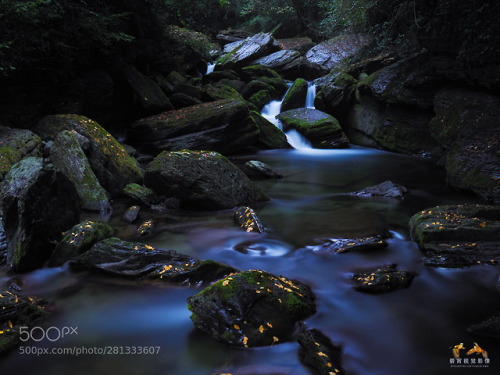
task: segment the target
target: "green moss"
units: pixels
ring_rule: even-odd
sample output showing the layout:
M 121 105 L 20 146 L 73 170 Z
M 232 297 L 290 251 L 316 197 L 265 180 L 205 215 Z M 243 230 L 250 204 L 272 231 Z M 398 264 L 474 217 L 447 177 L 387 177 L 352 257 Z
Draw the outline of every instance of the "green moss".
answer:
M 270 102 L 271 100 L 271 96 L 268 90 L 262 90 L 258 92 L 252 95 L 252 96 L 247 100 L 258 108 L 262 108 L 265 104 Z
M 360 81 L 357 86 L 360 87 L 370 87 L 375 81 L 377 79 L 380 72 L 381 71 L 377 71 L 369 75 Z M 352 76 L 351 78 L 354 80 L 354 79 Z
M 16 162 L 19 161 L 19 156 L 11 147 L 7 146 L 2 146 L 4 147 L 0 147 L 0 180 L 3 179 L 3 178 Z

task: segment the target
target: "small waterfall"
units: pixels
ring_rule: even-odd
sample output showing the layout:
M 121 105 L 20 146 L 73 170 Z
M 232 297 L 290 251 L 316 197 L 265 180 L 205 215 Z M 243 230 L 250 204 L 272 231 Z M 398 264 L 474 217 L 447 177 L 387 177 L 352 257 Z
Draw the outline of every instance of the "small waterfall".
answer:
M 314 100 L 316 96 L 316 84 L 312 82 L 309 82 L 308 85 L 308 89 L 306 99 L 305 107 L 308 108 L 314 109 L 315 108 L 314 104 Z
M 207 75 L 213 72 L 216 64 L 214 63 L 212 63 L 208 62 L 207 64 L 207 68 L 206 75 Z
M 286 133 L 286 136 L 289 144 L 295 149 L 299 150 L 303 150 L 312 149 L 312 147 L 309 141 L 302 136 L 299 132 L 294 129 L 292 129 Z
M 274 100 L 269 103 L 263 107 L 261 114 L 262 116 L 272 123 L 277 127 L 282 130 L 282 126 L 281 122 L 275 117 L 280 113 L 280 109 L 282 102 L 283 101 Z

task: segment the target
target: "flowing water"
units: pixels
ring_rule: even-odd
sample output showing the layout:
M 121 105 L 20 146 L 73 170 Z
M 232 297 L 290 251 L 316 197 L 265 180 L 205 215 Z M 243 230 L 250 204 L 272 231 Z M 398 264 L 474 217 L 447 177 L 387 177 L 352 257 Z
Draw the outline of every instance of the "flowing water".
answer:
M 207 70 L 205 74 L 209 74 L 213 72 L 216 64 L 214 63 L 212 63 L 208 62 L 207 65 Z

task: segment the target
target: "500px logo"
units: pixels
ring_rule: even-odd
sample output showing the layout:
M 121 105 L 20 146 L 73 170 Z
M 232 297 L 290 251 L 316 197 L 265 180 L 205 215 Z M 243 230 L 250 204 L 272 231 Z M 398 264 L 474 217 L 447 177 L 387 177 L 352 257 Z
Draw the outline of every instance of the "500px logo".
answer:
M 46 339 L 52 342 L 55 342 L 67 336 L 74 335 L 78 335 L 77 331 L 78 327 L 66 327 L 60 328 L 52 326 L 53 327 L 44 328 L 37 326 L 30 328 L 26 326 L 20 326 L 19 330 L 20 340 L 24 342 L 31 340 L 39 342 Z

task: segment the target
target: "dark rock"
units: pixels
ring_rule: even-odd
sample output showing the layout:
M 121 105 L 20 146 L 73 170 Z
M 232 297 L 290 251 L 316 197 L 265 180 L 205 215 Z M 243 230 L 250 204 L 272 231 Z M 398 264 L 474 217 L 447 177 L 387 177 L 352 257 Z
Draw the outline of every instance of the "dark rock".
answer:
M 188 298 L 188 308 L 192 313 L 191 318 L 195 327 L 209 334 L 215 339 L 235 346 L 250 347 L 269 345 L 287 340 L 293 335 L 298 323 L 316 312 L 315 297 L 310 288 L 299 282 L 258 270 L 251 270 L 228 276 L 211 285 L 199 293 Z
M 169 96 L 174 93 L 175 89 L 173 85 L 161 74 L 160 73 L 156 73 L 152 75 L 152 78 L 156 84 L 160 87 L 165 94 L 165 95 Z
M 237 101 L 243 101 L 243 99 L 239 93 L 235 88 L 229 86 L 221 85 L 219 86 L 218 84 L 214 86 L 210 85 L 205 85 L 203 88 L 203 95 L 202 100 L 206 102 L 222 100 L 223 99 L 231 99 Z M 246 84 L 242 81 L 238 81 L 243 85 L 239 88 L 242 90 Z
M 254 210 L 249 207 L 243 206 L 237 207 L 234 211 L 234 217 L 236 221 L 244 231 L 249 232 L 265 233 L 265 229 L 257 215 Z
M 202 89 L 198 87 L 191 84 L 183 83 L 185 84 L 180 84 L 175 90 L 176 93 L 179 93 L 184 94 L 196 99 L 201 99 L 202 95 Z
M 250 114 L 251 117 L 257 125 L 259 129 L 259 137 L 258 142 L 259 148 L 270 149 L 281 149 L 290 148 L 290 145 L 288 143 L 287 138 L 283 131 L 277 127 L 265 118 L 255 111 L 251 111 Z
M 273 88 L 270 92 L 272 99 L 281 100 L 289 88 L 289 87 L 286 83 L 282 78 L 277 78 L 261 77 L 257 79 L 259 80 L 258 81 L 265 83 L 269 85 Z
M 20 335 L 20 326 L 30 329 L 37 320 L 47 315 L 47 313 L 44 309 L 40 300 L 26 297 L 21 297 L 9 291 L 0 291 L 0 357 L 5 355 L 17 346 L 21 342 Z
M 429 266 L 446 267 L 464 267 L 482 263 L 496 265 L 500 260 L 500 210 L 499 206 L 475 205 L 450 205 L 446 206 L 439 206 L 424 210 L 412 217 L 410 221 L 410 226 L 412 237 L 417 243 L 419 247 L 425 254 L 425 264 Z
M 8 266 L 18 272 L 30 271 L 42 265 L 50 256 L 54 248 L 53 241 L 58 241 L 63 231 L 77 223 L 79 219 L 81 201 L 73 184 L 63 173 L 44 163 L 41 158 L 29 157 L 14 165 L 6 176 L 1 190 L 2 204 L 2 214 L 8 247 Z
M 166 95 L 156 83 L 148 77 L 144 75 L 132 66 L 124 64 L 124 65 L 120 67 L 124 78 L 134 92 L 136 97 L 144 111 L 150 114 L 172 109 L 172 106 Z
M 323 86 L 315 98 L 314 102 L 315 108 L 324 112 L 331 114 L 336 117 L 344 117 L 354 100 L 354 95 L 356 88 L 357 80 L 345 73 L 339 73 L 331 82 Z
M 42 140 L 35 134 L 29 130 L 25 129 L 13 129 L 6 127 L 0 126 L 0 182 L 11 168 L 15 164 L 27 156 L 41 156 Z
M 413 273 L 405 271 L 398 271 L 395 264 L 387 265 L 354 273 L 353 277 L 354 289 L 361 292 L 376 294 L 383 293 L 387 293 L 399 289 L 409 287 L 414 277 Z
M 281 79 L 280 75 L 277 72 L 270 68 L 259 64 L 248 66 L 242 68 L 242 76 L 249 81 L 258 79 L 264 77 L 270 78 Z
M 132 223 L 136 221 L 140 211 L 140 207 L 138 206 L 131 206 L 133 207 L 128 208 L 123 217 L 125 221 L 129 222 L 127 223 Z
M 311 329 L 300 334 L 297 338 L 297 340 L 301 347 L 299 353 L 299 357 L 302 363 L 313 370 L 315 374 L 326 375 L 340 375 L 345 373 L 342 368 L 341 361 L 342 349 L 331 342 L 329 338 L 320 331 L 316 329 Z
M 207 149 L 227 154 L 242 152 L 255 144 L 258 138 L 259 131 L 256 124 L 249 115 L 248 105 L 244 101 L 227 99 L 168 112 L 140 120 L 132 124 L 127 134 L 128 142 L 145 151 L 153 154 L 166 150 L 179 151 L 185 149 L 192 149 L 196 150 Z
M 489 338 L 500 339 L 500 316 L 493 316 L 485 321 L 470 326 L 467 330 L 470 333 L 475 336 L 487 337 Z
M 268 96 L 270 92 L 274 91 L 274 87 L 273 87 L 268 84 L 258 80 L 253 80 L 248 83 L 245 87 L 241 93 L 244 99 L 248 100 L 251 96 L 259 92 L 264 90 L 268 91 Z
M 279 171 L 260 161 L 252 160 L 245 163 L 242 167 L 243 172 L 252 179 L 278 179 L 284 177 Z
M 446 159 L 447 184 L 457 189 L 471 191 L 494 203 L 500 203 L 500 186 L 497 181 L 500 176 L 500 138 L 498 134 L 500 126 L 500 96 L 469 90 L 456 90 L 450 89 L 443 91 L 436 95 L 434 102 L 436 116 L 429 125 L 432 136 L 438 141 L 445 151 Z
M 7 251 L 8 247 L 7 245 L 5 233 L 3 225 L 3 221 L 0 215 L 0 265 L 4 265 L 6 263 L 7 259 Z
M 124 194 L 132 199 L 137 202 L 146 206 L 149 206 L 160 203 L 162 199 L 158 196 L 150 189 L 146 187 L 133 183 L 128 185 L 123 189 Z
M 252 35 L 248 32 L 244 30 L 238 30 L 231 29 L 227 30 L 223 30 L 218 33 L 220 34 L 217 34 L 216 39 L 222 42 L 233 42 L 241 40 L 245 40 L 247 38 L 251 36 Z
M 160 279 L 171 282 L 195 285 L 200 282 L 207 283 L 217 280 L 238 271 L 232 267 L 210 260 L 200 261 L 172 250 L 157 249 L 145 244 L 125 241 L 115 238 L 109 238 L 95 244 L 92 248 L 69 263 L 71 270 L 89 270 L 126 278 L 141 279 Z
M 293 38 L 281 39 L 277 40 L 278 43 L 282 50 L 291 50 L 301 52 L 299 53 L 304 54 L 316 45 L 312 42 L 311 38 L 307 37 L 301 37 L 299 38 Z
M 223 53 L 226 54 L 239 47 L 244 43 L 244 40 L 236 40 L 236 41 L 226 44 L 223 49 Z
M 283 100 L 281 107 L 281 113 L 292 109 L 301 108 L 305 107 L 306 95 L 307 97 L 308 83 L 303 79 L 299 78 L 295 80 L 295 81 L 286 94 Z
M 237 73 L 233 70 L 227 69 L 228 70 L 224 70 L 214 71 L 211 73 L 202 77 L 202 82 L 205 84 L 218 82 L 224 79 L 229 80 L 238 80 L 240 79 Z
M 170 100 L 173 106 L 173 108 L 178 109 L 193 106 L 198 105 L 202 103 L 199 99 L 194 98 L 188 95 L 181 93 L 174 93 L 174 94 L 170 96 Z
M 45 140 L 54 140 L 58 133 L 64 130 L 73 130 L 89 140 L 89 149 L 86 154 L 92 168 L 100 183 L 112 196 L 121 194 L 124 187 L 129 183 L 138 182 L 142 180 L 142 172 L 132 157 L 129 156 L 117 140 L 97 123 L 83 116 L 67 114 L 68 115 L 58 115 L 48 116 L 42 119 L 37 125 L 35 131 Z
M 211 209 L 232 208 L 237 205 L 255 202 L 268 199 L 260 190 L 255 187 L 245 174 L 223 156 L 215 152 L 207 151 L 193 151 L 186 150 L 179 152 L 162 152 L 148 167 L 145 177 L 145 184 L 150 187 L 158 194 L 168 196 L 174 196 L 180 199 L 182 208 Z
M 268 90 L 261 90 L 248 98 L 248 102 L 252 104 L 257 108 L 260 110 L 268 103 L 272 100 L 271 96 Z
M 167 75 L 166 79 L 170 84 L 173 87 L 174 91 L 182 84 L 186 83 L 187 79 L 182 75 L 176 71 L 172 71 Z
M 365 188 L 357 192 L 351 193 L 354 195 L 365 197 L 379 196 L 389 198 L 393 198 L 402 199 L 408 191 L 405 187 L 394 183 L 390 181 L 386 181 L 377 185 L 370 187 Z
M 248 38 L 229 52 L 219 58 L 216 62 L 216 70 L 244 66 L 249 62 L 273 52 L 278 48 L 274 39 L 270 33 L 260 33 Z
M 282 50 L 263 57 L 252 62 L 254 64 L 258 64 L 277 71 L 278 72 L 283 71 L 284 67 L 296 61 L 301 56 L 300 52 L 289 50 Z
M 284 131 L 292 129 L 296 130 L 311 142 L 312 146 L 316 148 L 344 148 L 348 146 L 349 141 L 343 132 L 338 121 L 333 117 L 316 109 L 304 108 L 283 112 L 276 117 L 282 122 Z
M 151 235 L 153 230 L 154 225 L 153 220 L 152 221 L 151 219 L 144 222 L 137 228 L 136 233 L 137 237 L 145 237 Z
M 234 89 L 237 93 L 241 94 L 246 86 L 248 84 L 247 83 L 241 80 L 231 80 L 223 79 L 214 84 L 216 87 L 220 88 L 224 88 L 226 87 Z M 236 97 L 239 98 L 239 96 Z
M 322 244 L 314 246 L 308 246 L 306 247 L 320 254 L 341 253 L 352 251 L 368 251 L 386 248 L 388 245 L 387 241 L 382 236 L 378 235 L 376 236 L 360 237 L 356 238 L 324 239 L 317 240 Z
M 63 172 L 66 176 L 75 186 L 79 196 L 82 201 L 82 208 L 95 211 L 110 211 L 111 209 L 107 192 L 103 189 L 94 173 L 86 156 L 78 141 L 75 131 L 68 131 L 66 130 L 59 133 L 53 142 L 50 149 L 50 157 L 53 164 Z
M 114 230 L 108 224 L 86 220 L 67 231 L 63 238 L 57 245 L 50 258 L 49 265 L 53 267 L 61 266 L 68 261 L 82 254 L 87 251 L 96 243 L 106 238 L 110 237 L 114 234 Z

